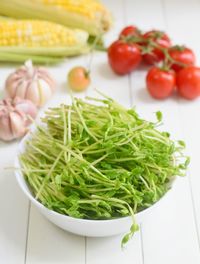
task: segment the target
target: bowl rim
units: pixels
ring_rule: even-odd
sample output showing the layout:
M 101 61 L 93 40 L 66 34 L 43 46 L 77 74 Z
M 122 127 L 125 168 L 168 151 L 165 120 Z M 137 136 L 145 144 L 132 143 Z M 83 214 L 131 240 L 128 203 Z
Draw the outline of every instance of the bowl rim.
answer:
M 37 128 L 33 127 L 30 130 L 23 138 L 19 143 L 17 148 L 17 152 L 16 156 L 14 160 L 14 165 L 15 171 L 14 171 L 17 182 L 23 192 L 35 206 L 41 208 L 39 209 L 44 210 L 47 212 L 52 215 L 57 216 L 79 222 L 82 221 L 90 223 L 94 222 L 97 223 L 111 222 L 124 221 L 131 219 L 131 216 L 126 216 L 110 219 L 89 219 L 77 218 L 63 214 L 57 212 L 46 207 L 33 196 L 20 168 L 21 166 L 20 167 L 19 155 L 24 151 L 26 142 L 31 136 L 33 131 Z M 174 177 L 171 182 L 169 190 L 157 201 L 150 206 L 141 211 L 134 214 L 134 218 L 139 218 L 153 209 L 158 206 L 158 204 L 168 196 L 177 181 L 177 176 L 174 176 Z

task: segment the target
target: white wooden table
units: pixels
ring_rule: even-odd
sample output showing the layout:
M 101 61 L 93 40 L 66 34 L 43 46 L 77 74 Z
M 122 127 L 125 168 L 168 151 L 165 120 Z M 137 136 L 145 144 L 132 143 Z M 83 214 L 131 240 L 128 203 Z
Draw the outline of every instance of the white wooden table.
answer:
M 76 236 L 58 228 L 46 220 L 29 202 L 18 187 L 13 172 L 4 168 L 12 166 L 18 142 L 6 143 L 0 143 L 0 264 L 47 264 L 109 264 L 113 263 L 118 264 L 180 264 L 200 264 L 200 175 L 199 171 L 200 157 L 200 99 L 193 102 L 186 101 L 175 96 L 165 101 L 154 101 L 148 94 L 145 88 L 145 69 L 140 69 L 128 76 L 118 77 L 111 71 L 107 63 L 106 53 L 95 53 L 92 62 L 92 87 L 96 87 L 114 98 L 127 107 L 136 105 L 138 111 L 144 118 L 153 119 L 155 111 L 162 110 L 164 117 L 164 124 L 163 129 L 170 131 L 174 138 L 186 140 L 187 146 L 187 151 L 191 158 L 191 164 L 186 177 L 179 180 L 168 198 L 161 202 L 159 208 L 140 224 L 140 230 L 129 243 L 125 250 L 121 251 L 120 244 L 121 236 L 105 238 L 89 238 Z M 128 24 L 134 24 L 145 30 L 156 28 L 166 31 L 175 43 L 186 44 L 195 51 L 200 63 L 200 38 L 199 34 L 200 16 L 200 0 L 183 1 L 179 0 L 117 0 L 103 0 L 115 17 L 115 25 L 112 31 L 107 34 L 106 39 L 107 45 L 116 38 L 121 28 Z M 48 68 L 58 81 L 58 90 L 49 105 L 64 102 L 67 97 L 65 86 L 66 74 L 69 69 L 75 65 L 87 66 L 90 59 L 89 55 L 69 60 L 59 66 Z M 2 90 L 6 76 L 15 68 L 3 65 L 0 68 L 0 86 Z M 91 88 L 87 93 L 92 93 Z

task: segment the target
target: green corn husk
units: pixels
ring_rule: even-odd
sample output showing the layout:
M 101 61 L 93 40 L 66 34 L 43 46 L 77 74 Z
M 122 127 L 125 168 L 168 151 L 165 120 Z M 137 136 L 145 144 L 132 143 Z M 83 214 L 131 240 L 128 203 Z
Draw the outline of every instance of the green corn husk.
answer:
M 3 53 L 18 54 L 19 56 L 22 54 L 29 56 L 45 56 L 49 58 L 50 57 L 68 57 L 75 56 L 87 53 L 90 51 L 90 46 L 85 45 L 85 46 L 64 47 L 32 47 L 12 46 L 0 46 L 0 53 L 5 54 Z
M 14 20 L 12 18 L 4 16 L 0 16 L 0 21 L 10 20 Z
M 40 56 L 24 54 L 18 54 L 10 52 L 1 52 L 0 50 L 0 62 L 5 63 L 5 62 L 7 63 L 9 62 L 20 63 L 30 59 L 35 63 L 40 64 L 56 64 L 61 62 L 65 58 L 60 57 L 56 57 Z
M 8 16 L 19 19 L 37 19 L 46 20 L 58 23 L 69 27 L 82 29 L 86 31 L 92 35 L 97 35 L 101 34 L 104 30 L 100 22 L 104 19 L 100 18 L 92 21 L 88 18 L 75 13 L 72 13 L 64 9 L 58 8 L 51 6 L 46 5 L 37 0 L 0 0 L 0 15 Z M 104 23 L 107 24 L 106 27 L 109 28 L 111 24 L 111 16 L 107 15 Z

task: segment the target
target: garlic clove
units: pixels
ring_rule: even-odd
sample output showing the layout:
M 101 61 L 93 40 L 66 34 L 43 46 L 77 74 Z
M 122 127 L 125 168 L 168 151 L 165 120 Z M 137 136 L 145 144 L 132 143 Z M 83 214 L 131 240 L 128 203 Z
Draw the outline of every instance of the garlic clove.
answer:
M 39 92 L 38 85 L 37 81 L 32 81 L 27 88 L 26 95 L 26 99 L 31 100 L 38 108 L 40 105 L 40 96 Z
M 56 87 L 56 83 L 55 81 L 48 73 L 44 68 L 39 68 L 38 73 L 38 78 L 41 79 L 42 79 L 48 83 L 50 87 L 52 92 L 54 92 Z
M 15 96 L 19 97 L 23 99 L 26 97 L 27 86 L 30 84 L 28 83 L 24 80 L 21 80 L 18 84 L 16 90 Z
M 16 105 L 16 109 L 21 112 L 25 113 L 26 114 L 24 115 L 32 117 L 31 118 L 30 120 L 30 118 L 27 117 L 26 120 L 26 125 L 29 125 L 31 123 L 31 119 L 36 119 L 34 118 L 36 118 L 37 113 L 37 109 L 35 105 L 29 100 L 22 100 L 21 98 L 17 97 L 14 99 L 14 104 Z
M 25 125 L 25 118 L 21 116 L 18 113 L 12 112 L 10 114 L 10 119 L 11 129 L 13 136 L 13 138 L 23 137 L 21 136 L 25 135 L 26 131 L 27 131 Z
M 38 88 L 40 96 L 40 106 L 44 105 L 50 98 L 52 94 L 51 88 L 50 88 L 49 84 L 45 81 L 41 79 L 39 79 L 38 82 Z
M 0 138 L 4 140 L 5 141 L 9 141 L 13 139 L 13 135 L 12 133 L 10 119 L 8 115 L 0 115 Z
M 23 79 L 21 78 L 26 79 L 26 68 L 24 67 L 19 68 L 16 72 L 16 73 L 19 79 Z
M 7 79 L 5 85 L 6 90 L 6 94 L 10 96 L 8 97 L 14 98 L 16 94 L 17 82 L 17 74 L 15 74 L 12 76 L 10 75 Z

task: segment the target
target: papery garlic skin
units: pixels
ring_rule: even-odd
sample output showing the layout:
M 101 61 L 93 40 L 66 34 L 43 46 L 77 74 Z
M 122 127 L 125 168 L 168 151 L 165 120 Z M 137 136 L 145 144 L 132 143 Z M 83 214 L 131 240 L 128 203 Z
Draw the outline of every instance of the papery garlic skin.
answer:
M 24 136 L 28 130 L 27 126 L 31 123 L 31 119 L 35 119 L 35 118 L 37 114 L 37 109 L 35 105 L 30 101 L 29 100 L 25 100 L 15 97 L 17 98 L 13 99 L 8 98 L 1 101 L 0 102 L 0 139 L 5 140 L 3 141 L 8 141 Z
M 25 113 L 26 117 L 26 125 L 28 125 L 32 123 L 31 119 L 35 119 L 37 115 L 38 110 L 37 109 L 37 108 L 34 103 L 29 100 L 22 99 L 18 97 L 17 97 L 12 101 L 18 111 Z
M 21 67 L 14 72 L 9 75 L 6 81 L 5 86 L 7 96 L 11 98 L 15 98 L 17 96 L 23 99 L 27 99 L 31 101 L 38 107 L 43 106 L 50 98 L 55 90 L 55 86 L 56 86 L 55 82 L 46 69 L 41 67 L 33 67 L 32 63 L 31 61 L 27 61 L 24 66 Z

